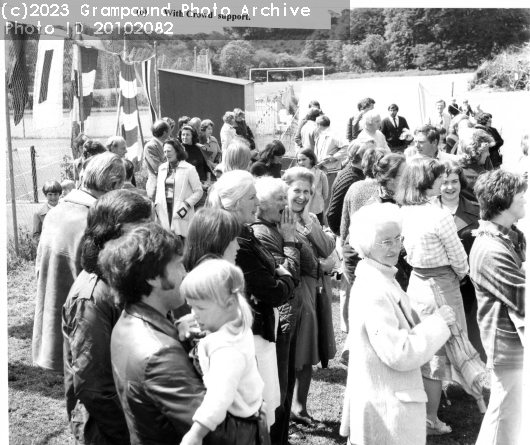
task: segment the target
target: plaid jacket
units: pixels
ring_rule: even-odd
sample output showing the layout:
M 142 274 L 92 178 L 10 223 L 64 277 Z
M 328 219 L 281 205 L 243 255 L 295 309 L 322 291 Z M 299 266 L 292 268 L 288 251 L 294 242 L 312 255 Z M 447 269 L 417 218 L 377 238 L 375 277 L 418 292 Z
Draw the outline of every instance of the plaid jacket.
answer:
M 525 257 L 526 242 L 523 233 L 513 226 L 509 229 L 489 221 L 480 220 L 479 228 L 473 232 L 476 237 L 470 256 L 470 276 L 475 287 L 477 296 L 478 308 L 477 316 L 481 337 L 487 356 L 487 366 L 491 368 L 499 366 L 522 367 L 524 350 L 516 329 L 508 314 L 508 307 L 525 317 L 525 273 L 522 267 Z

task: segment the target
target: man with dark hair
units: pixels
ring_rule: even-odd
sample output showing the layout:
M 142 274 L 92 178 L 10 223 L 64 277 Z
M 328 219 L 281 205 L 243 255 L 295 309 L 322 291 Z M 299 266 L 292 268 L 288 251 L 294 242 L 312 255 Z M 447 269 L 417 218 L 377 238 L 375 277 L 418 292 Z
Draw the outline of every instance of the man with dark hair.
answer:
M 476 290 L 478 308 L 477 316 L 481 337 L 487 356 L 487 367 L 491 369 L 491 393 L 488 408 L 485 414 L 476 444 L 516 444 L 523 443 L 521 438 L 524 349 L 518 328 L 524 326 L 525 308 L 525 276 L 524 265 L 526 254 L 526 241 L 522 232 L 514 225 L 525 216 L 525 193 L 527 185 L 523 178 L 518 175 L 501 170 L 494 170 L 480 175 L 475 185 L 474 190 L 480 206 L 480 216 L 479 227 L 476 231 L 476 239 L 470 252 L 470 276 Z
M 391 104 L 388 108 L 389 116 L 383 119 L 381 126 L 381 131 L 385 137 L 388 145 L 392 152 L 403 154 L 404 151 L 409 144 L 409 142 L 404 139 L 400 139 L 404 129 L 410 129 L 405 118 L 397 115 L 399 108 L 396 104 Z
M 357 105 L 359 113 L 349 118 L 347 125 L 346 137 L 349 143 L 356 138 L 362 130 L 360 127 L 360 122 L 366 112 L 370 111 L 374 108 L 375 102 L 372 98 L 366 97 L 360 101 Z
M 460 156 L 450 154 L 438 149 L 440 139 L 440 135 L 434 126 L 428 125 L 424 125 L 416 128 L 414 131 L 414 145 L 409 146 L 404 153 L 407 158 L 407 162 L 416 157 L 419 156 L 434 158 L 442 162 L 451 160 L 456 161 L 460 160 Z
M 295 136 L 295 142 L 298 148 L 302 148 L 302 137 L 301 132 L 303 128 L 308 121 L 307 114 L 304 118 L 300 120 L 297 129 Z M 317 110 L 319 112 L 315 118 L 319 116 L 324 114 L 320 108 L 320 104 L 317 100 L 312 100 L 308 105 L 309 111 L 313 110 Z M 299 120 L 301 117 L 303 112 L 299 110 Z
M 154 201 L 156 190 L 156 185 L 159 167 L 165 160 L 163 150 L 163 143 L 169 138 L 171 133 L 171 129 L 168 123 L 164 120 L 158 120 L 152 125 L 151 130 L 153 137 L 144 147 L 144 161 L 148 171 L 148 178 L 146 186 L 146 190 L 149 198 Z
M 453 96 L 451 104 L 448 106 L 448 110 L 449 114 L 453 117 L 459 114 L 460 114 L 459 106 L 458 105 L 455 98 Z
M 182 246 L 177 236 L 154 222 L 135 229 L 118 239 L 107 242 L 99 257 L 99 263 L 105 279 L 126 305 L 112 333 L 111 352 L 114 381 L 126 417 L 132 445 L 148 443 L 180 443 L 193 424 L 192 418 L 204 398 L 206 388 L 188 356 L 190 348 L 178 340 L 179 334 L 168 313 L 185 303 L 179 292 L 181 283 L 186 273 L 182 263 Z M 241 419 L 228 415 L 215 431 L 208 434 L 203 441 L 203 445 L 235 443 L 233 438 L 238 437 L 245 443 L 255 444 L 258 436 L 258 419 Z M 260 412 L 260 433 L 267 434 L 264 414 Z
M 125 167 L 126 175 L 125 181 L 122 187 L 124 189 L 126 189 L 143 196 L 147 197 L 147 193 L 146 190 L 140 189 L 136 187 L 135 183 L 131 182 L 134 178 L 134 171 L 135 169 L 133 163 L 127 159 L 122 159 Z

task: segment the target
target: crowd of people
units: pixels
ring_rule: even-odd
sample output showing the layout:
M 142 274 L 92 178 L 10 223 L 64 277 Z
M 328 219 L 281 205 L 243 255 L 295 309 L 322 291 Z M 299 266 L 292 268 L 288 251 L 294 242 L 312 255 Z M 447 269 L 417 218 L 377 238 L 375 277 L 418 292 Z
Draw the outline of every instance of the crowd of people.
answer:
M 336 135 L 317 101 L 312 101 L 296 132 L 295 166 L 282 167 L 286 149 L 280 139 L 258 148 L 241 108 L 224 113 L 220 144 L 212 135 L 214 124 L 210 119 L 166 118 L 154 122 L 143 158 L 148 177 L 145 190 L 136 186 L 134 172 L 140 167 L 128 159 L 125 139 L 115 136 L 104 145 L 82 134 L 75 140 L 83 154 L 74 164 L 74 182 L 47 182 L 42 189 L 48 203 L 35 214 L 37 293 L 32 347 L 34 365 L 64 373 L 67 414 L 76 443 L 121 444 L 205 444 L 286 445 L 328 425 L 312 416 L 308 402 L 314 365 L 327 368 L 337 352 L 332 316 L 332 275 L 339 280 L 341 328 L 348 335 L 337 358 L 347 371 L 340 432 L 350 444 L 425 444 L 427 435 L 445 435 L 453 429 L 437 417 L 444 381 L 453 381 L 455 368 L 445 347 L 456 325 L 481 356 L 480 364 L 491 369 L 491 396 L 476 444 L 520 445 L 525 294 L 525 237 L 516 224 L 525 217 L 528 135 L 522 135 L 522 157 L 513 173 L 502 166 L 502 137 L 491 125 L 491 115 L 452 103 L 447 114 L 444 100 L 438 101 L 428 124 L 410 130 L 396 103 L 388 106 L 389 115 L 382 120 L 372 98 L 364 98 L 347 124 L 346 140 Z

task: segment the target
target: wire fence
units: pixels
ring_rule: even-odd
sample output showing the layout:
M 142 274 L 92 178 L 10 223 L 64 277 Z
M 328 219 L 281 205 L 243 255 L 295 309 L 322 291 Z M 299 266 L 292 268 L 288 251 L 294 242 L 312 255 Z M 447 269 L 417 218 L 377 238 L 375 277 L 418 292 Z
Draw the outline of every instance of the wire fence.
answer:
M 72 162 L 79 154 L 72 149 L 73 120 L 72 111 L 74 107 L 75 87 L 72 77 L 74 43 L 66 38 L 64 45 L 62 76 L 62 120 L 55 128 L 39 128 L 33 109 L 35 84 L 39 40 L 30 35 L 25 42 L 22 61 L 20 55 L 20 42 L 7 39 L 6 58 L 9 92 L 8 96 L 13 164 L 6 167 L 7 234 L 12 239 L 15 229 L 12 216 L 12 194 L 9 171 L 12 166 L 14 174 L 14 191 L 18 231 L 31 231 L 35 212 L 46 202 L 42 189 L 45 182 L 52 180 L 60 182 L 72 177 Z M 118 56 L 125 50 L 127 61 L 144 61 L 154 55 L 154 45 L 148 42 L 121 42 L 113 40 L 103 40 L 105 51 L 98 51 L 91 111 L 84 124 L 84 133 L 91 138 L 97 139 L 104 143 L 107 138 L 117 133 L 117 110 L 119 103 L 119 81 L 120 61 Z M 256 103 L 256 111 L 254 117 L 257 124 L 254 130 L 257 147 L 262 149 L 272 140 L 281 138 L 288 152 L 294 150 L 294 136 L 297 120 L 291 117 L 296 106 L 292 92 L 288 89 Z M 157 62 L 158 68 L 166 68 L 207 71 L 212 68 L 207 58 L 202 52 L 196 60 L 193 52 L 173 54 L 162 47 Z M 145 143 L 150 137 L 151 117 L 146 97 L 139 86 L 138 100 L 140 123 Z M 27 70 L 21 70 L 17 63 L 23 64 Z

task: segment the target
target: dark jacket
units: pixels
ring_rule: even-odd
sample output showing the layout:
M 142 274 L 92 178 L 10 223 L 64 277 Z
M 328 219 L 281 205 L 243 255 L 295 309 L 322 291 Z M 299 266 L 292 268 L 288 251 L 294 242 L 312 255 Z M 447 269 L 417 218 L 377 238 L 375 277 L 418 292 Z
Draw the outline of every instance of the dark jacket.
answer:
M 246 291 L 248 300 L 255 313 L 254 322 L 252 328 L 254 335 L 260 335 L 270 342 L 275 342 L 275 321 L 273 308 L 285 304 L 292 296 L 295 285 L 293 278 L 289 276 L 276 277 L 275 270 L 277 265 L 274 257 L 260 242 L 255 236 L 251 228 L 244 226 L 238 240 L 240 248 L 236 257 L 236 265 L 242 269 L 245 277 Z
M 453 117 L 459 114 L 460 114 L 460 112 L 458 104 L 455 103 L 454 105 L 452 104 L 449 105 L 447 110 L 449 114 Z
M 256 223 L 252 224 L 252 228 L 256 237 L 261 243 L 273 256 L 277 264 L 281 264 L 284 268 L 290 272 L 294 279 L 296 285 L 298 286 L 300 279 L 300 266 L 301 254 L 300 250 L 304 244 L 297 242 L 285 242 L 278 229 L 276 224 L 264 220 L 258 217 Z M 298 318 L 301 306 L 300 296 L 295 292 L 290 300 L 279 308 L 280 319 L 279 323 L 281 332 L 284 333 L 290 332 L 292 326 Z
M 112 331 L 122 312 L 122 306 L 113 297 L 107 284 L 96 275 L 83 270 L 74 283 L 62 311 L 63 322 L 62 327 L 64 342 L 64 367 L 66 407 L 71 430 L 78 441 L 84 444 L 130 444 L 130 439 L 126 422 L 114 383 L 112 372 L 110 344 Z
M 479 227 L 480 210 L 479 203 L 468 200 L 464 196 L 460 196 L 459 201 L 459 205 L 454 216 L 454 220 L 457 228 L 457 232 L 467 254 L 469 256 L 475 238 L 471 232 Z
M 340 227 L 341 223 L 344 199 L 350 186 L 356 182 L 365 179 L 365 176 L 362 170 L 349 164 L 349 165 L 339 172 L 333 184 L 328 209 L 326 215 L 329 227 L 337 236 L 340 236 Z
M 499 152 L 504 143 L 503 139 L 496 129 L 490 126 L 491 127 L 484 126 L 476 123 L 475 128 L 477 129 L 481 129 L 485 131 L 492 136 L 496 143 L 495 146 L 489 148 L 490 158 L 494 168 L 498 168 L 502 163 L 503 157 Z
M 149 305 L 140 302 L 133 304 L 127 304 L 112 333 L 111 348 L 113 373 L 116 386 L 123 408 L 131 436 L 131 445 L 144 445 L 178 444 L 193 425 L 192 417 L 204 399 L 205 388 L 188 355 L 188 351 L 178 339 L 178 332 L 171 321 Z M 216 445 L 238 443 L 257 444 L 258 432 L 257 422 L 244 419 L 239 419 L 228 416 L 214 432 L 209 433 L 203 440 L 204 445 Z
M 42 207 L 34 214 L 33 219 L 33 238 L 38 245 L 42 231 L 43 222 L 47 214 L 50 209 L 49 208 L 48 203 L 47 203 Z
M 360 112 L 355 115 L 349 118 L 348 120 L 346 133 L 346 137 L 349 142 L 350 142 L 357 138 L 357 137 L 362 130 L 359 125 L 363 116 Z
M 397 116 L 397 121 L 398 127 L 396 128 L 393 123 L 393 120 L 389 117 L 384 118 L 381 125 L 381 131 L 384 135 L 386 139 L 388 146 L 392 149 L 401 148 L 405 149 L 409 144 L 406 140 L 401 140 L 400 137 L 404 129 L 409 129 L 408 123 L 404 117 Z

